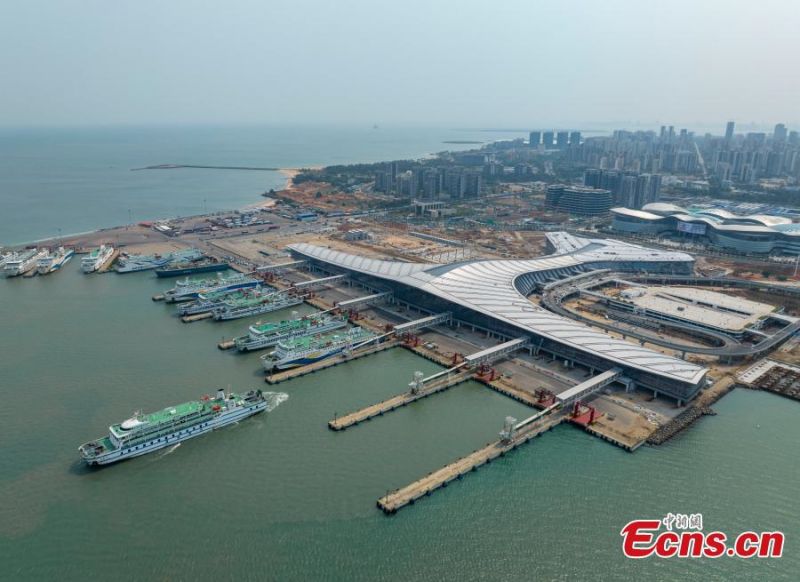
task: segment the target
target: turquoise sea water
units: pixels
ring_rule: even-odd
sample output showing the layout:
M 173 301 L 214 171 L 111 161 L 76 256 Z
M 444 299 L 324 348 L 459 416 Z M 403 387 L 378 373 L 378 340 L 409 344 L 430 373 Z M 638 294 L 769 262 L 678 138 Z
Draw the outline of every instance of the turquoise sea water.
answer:
M 270 388 L 263 383 L 257 356 L 218 351 L 217 341 L 244 332 L 249 321 L 180 323 L 170 308 L 149 298 L 172 283 L 147 274 L 83 276 L 75 260 L 62 273 L 31 279 L 0 280 L 0 569 L 0 580 L 368 580 L 794 580 L 800 567 L 797 485 L 800 475 L 795 442 L 800 441 L 800 404 L 768 394 L 736 390 L 715 405 L 720 415 L 707 417 L 666 445 L 629 454 L 573 428 L 563 426 L 389 518 L 375 508 L 375 499 L 496 438 L 505 416 L 525 417 L 526 407 L 470 382 L 342 433 L 330 432 L 325 425 L 330 418 L 403 390 L 415 369 L 430 373 L 436 366 L 398 348 Z M 185 443 L 168 454 L 161 452 L 96 471 L 80 466 L 76 448 L 137 409 L 150 411 L 230 385 L 239 391 L 255 386 L 287 393 L 290 397 L 272 412 Z M 704 513 L 705 527 L 735 534 L 746 529 L 785 531 L 787 539 L 784 557 L 777 560 L 627 560 L 621 556 L 619 530 L 630 518 L 658 518 L 667 513 Z

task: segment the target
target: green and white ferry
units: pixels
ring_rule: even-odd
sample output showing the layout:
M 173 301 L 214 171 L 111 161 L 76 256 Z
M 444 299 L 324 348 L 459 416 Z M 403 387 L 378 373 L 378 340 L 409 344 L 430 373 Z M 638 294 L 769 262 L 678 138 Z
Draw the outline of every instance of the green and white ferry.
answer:
M 266 372 L 287 369 L 310 364 L 333 356 L 341 353 L 348 354 L 354 350 L 377 339 L 377 335 L 360 327 L 354 327 L 343 333 L 334 334 L 297 337 L 278 342 L 274 351 L 261 357 L 262 365 Z
M 276 322 L 260 323 L 250 326 L 248 335 L 241 336 L 233 339 L 237 350 L 241 352 L 254 351 L 273 346 L 281 341 L 302 336 L 329 332 L 347 326 L 347 317 L 340 315 L 334 316 L 327 314 L 315 314 L 313 315 Z
M 104 465 L 153 452 L 236 422 L 265 410 L 269 402 L 261 390 L 250 391 L 242 396 L 219 389 L 214 397 L 206 396 L 199 400 L 187 402 L 148 414 L 135 413 L 132 417 L 120 423 L 109 426 L 109 435 L 79 446 L 78 451 L 88 465 Z

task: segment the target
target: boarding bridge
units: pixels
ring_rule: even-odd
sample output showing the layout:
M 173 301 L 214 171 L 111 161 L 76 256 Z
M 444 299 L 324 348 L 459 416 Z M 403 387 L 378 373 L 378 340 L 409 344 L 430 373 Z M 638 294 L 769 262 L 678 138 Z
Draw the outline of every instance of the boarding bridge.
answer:
M 383 292 L 343 301 L 337 303 L 335 307 L 342 309 L 346 309 L 365 305 L 369 305 L 381 301 L 389 299 L 392 295 L 392 292 Z
M 479 365 L 488 362 L 502 358 L 509 354 L 527 346 L 528 342 L 528 338 L 520 338 L 511 340 L 499 345 L 491 347 L 469 355 L 465 356 L 465 362 L 471 366 Z
M 271 265 L 267 265 L 256 267 L 255 272 L 260 273 L 276 273 L 287 269 L 291 269 L 298 268 L 305 265 L 308 262 L 303 260 L 299 260 L 297 261 L 291 261 L 289 262 Z
M 614 368 L 589 379 L 555 396 L 556 402 L 564 406 L 570 404 L 576 400 L 580 400 L 601 389 L 614 381 L 622 375 L 622 370 L 618 368 Z
M 347 275 L 337 275 L 300 282 L 293 285 L 293 289 L 304 290 L 310 290 L 328 286 L 333 283 L 347 279 Z
M 404 323 L 395 325 L 393 330 L 395 334 L 401 334 L 406 332 L 410 332 L 429 327 L 443 323 L 450 323 L 452 315 L 450 312 L 445 312 Z

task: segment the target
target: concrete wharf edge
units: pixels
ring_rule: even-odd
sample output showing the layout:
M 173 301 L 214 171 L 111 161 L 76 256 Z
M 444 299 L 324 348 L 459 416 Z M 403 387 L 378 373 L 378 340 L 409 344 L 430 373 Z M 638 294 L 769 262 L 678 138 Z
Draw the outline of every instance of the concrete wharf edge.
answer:
M 500 457 L 546 432 L 550 430 L 565 420 L 564 415 L 559 415 L 545 418 L 543 422 L 534 424 L 522 430 L 508 442 L 496 441 L 453 462 L 408 485 L 377 499 L 377 505 L 385 514 L 392 514 L 441 488 L 447 487 L 449 483 Z
M 409 392 L 398 394 L 378 403 L 363 408 L 338 418 L 329 421 L 328 426 L 331 430 L 337 431 L 344 430 L 350 427 L 405 406 L 409 404 L 445 390 L 471 379 L 472 373 L 465 371 L 431 382 L 431 386 L 425 388 L 416 394 Z

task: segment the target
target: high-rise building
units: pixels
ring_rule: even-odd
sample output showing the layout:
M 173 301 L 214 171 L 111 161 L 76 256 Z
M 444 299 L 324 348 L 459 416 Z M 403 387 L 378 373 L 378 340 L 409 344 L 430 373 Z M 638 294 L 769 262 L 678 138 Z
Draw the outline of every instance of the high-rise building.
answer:
M 787 127 L 783 124 L 780 123 L 775 126 L 773 134 L 773 138 L 776 143 L 784 143 L 787 138 Z
M 482 187 L 482 174 L 478 171 L 471 170 L 464 172 L 463 176 L 464 188 L 464 196 L 475 197 L 480 196 Z
M 735 126 L 735 122 L 733 121 L 729 121 L 728 123 L 727 121 L 725 136 L 726 141 L 730 141 L 733 139 Z
M 556 142 L 558 149 L 564 149 L 567 147 L 569 138 L 569 132 L 565 131 L 558 131 L 556 137 L 557 141 Z
M 529 143 L 530 147 L 536 148 L 541 142 L 541 131 L 531 131 L 529 135 Z
M 554 141 L 554 131 L 543 132 L 543 143 L 545 148 L 552 148 Z
M 584 184 L 587 188 L 602 189 L 611 192 L 613 204 L 633 208 L 640 208 L 645 204 L 658 201 L 660 197 L 661 175 L 657 174 L 639 174 L 635 172 L 623 172 L 615 170 L 605 170 L 590 168 L 584 172 Z
M 581 132 L 579 131 L 574 131 L 570 133 L 570 139 L 569 141 L 570 145 L 575 146 L 580 145 L 581 141 Z
M 545 205 L 549 208 L 580 215 L 602 215 L 608 213 L 612 205 L 612 194 L 607 190 L 565 185 L 549 185 L 546 194 Z

